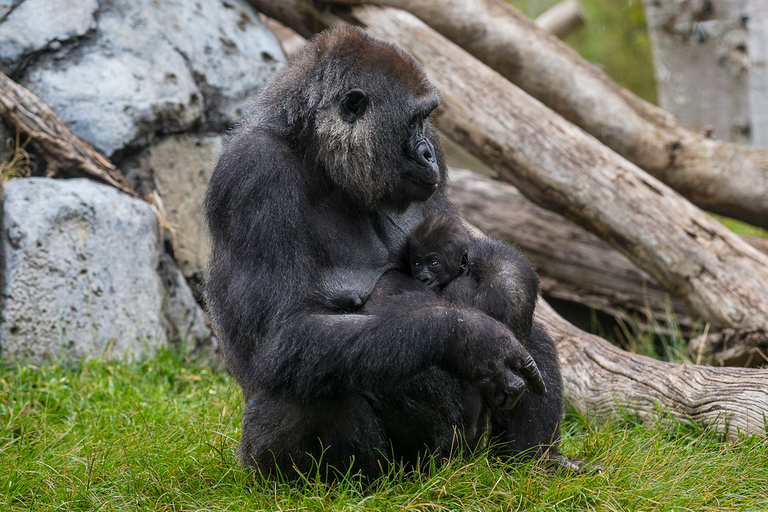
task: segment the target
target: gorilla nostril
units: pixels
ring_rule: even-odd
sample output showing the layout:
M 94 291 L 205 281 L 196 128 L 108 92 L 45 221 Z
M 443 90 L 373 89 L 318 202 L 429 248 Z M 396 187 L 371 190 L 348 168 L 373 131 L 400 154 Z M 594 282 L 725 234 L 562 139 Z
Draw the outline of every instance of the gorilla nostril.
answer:
M 423 153 L 423 157 L 427 160 L 432 160 L 433 157 L 432 156 L 431 152 L 428 150 Z

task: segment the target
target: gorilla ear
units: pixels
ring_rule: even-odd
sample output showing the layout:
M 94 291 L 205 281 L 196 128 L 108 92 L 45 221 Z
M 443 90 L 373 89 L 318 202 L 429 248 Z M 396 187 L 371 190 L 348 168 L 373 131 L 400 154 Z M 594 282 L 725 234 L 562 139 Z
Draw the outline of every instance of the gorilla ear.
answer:
M 368 102 L 368 98 L 364 91 L 357 89 L 351 89 L 345 93 L 341 100 L 341 108 L 342 112 L 341 116 L 343 120 L 349 123 L 353 123 L 358 119 L 363 116 L 367 108 Z

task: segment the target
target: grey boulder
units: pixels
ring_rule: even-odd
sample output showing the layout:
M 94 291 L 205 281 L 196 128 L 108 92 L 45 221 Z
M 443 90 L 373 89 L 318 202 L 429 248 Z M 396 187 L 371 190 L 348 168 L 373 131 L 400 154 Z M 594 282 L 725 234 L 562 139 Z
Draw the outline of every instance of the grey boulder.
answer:
M 183 0 L 110 0 L 74 2 L 62 0 L 23 0 L 8 8 L 5 17 L 0 16 L 0 69 L 24 85 L 48 104 L 73 132 L 108 157 L 119 160 L 121 150 L 141 148 L 159 136 L 193 130 L 223 131 L 244 115 L 257 92 L 283 63 L 284 56 L 276 38 L 259 19 L 257 14 L 244 0 L 203 0 L 194 2 Z
M 2 188 L 0 219 L 0 358 L 37 362 L 61 359 L 68 362 L 108 355 L 112 357 L 139 357 L 151 354 L 160 346 L 185 340 L 192 351 L 215 343 L 204 317 L 172 260 L 164 254 L 156 217 L 148 205 L 113 188 L 83 179 L 63 180 L 28 178 L 5 183 Z

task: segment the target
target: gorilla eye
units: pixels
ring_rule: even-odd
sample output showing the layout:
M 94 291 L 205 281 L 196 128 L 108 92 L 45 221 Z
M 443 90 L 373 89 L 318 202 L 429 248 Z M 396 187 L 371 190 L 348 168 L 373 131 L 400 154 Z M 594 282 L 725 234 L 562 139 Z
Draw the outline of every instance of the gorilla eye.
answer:
M 418 125 L 420 121 L 420 117 L 418 115 L 413 117 L 412 117 L 408 125 L 411 130 L 415 129 L 417 125 Z
M 414 261 L 412 264 L 412 266 L 417 268 L 421 267 L 421 262 L 419 261 Z
M 368 102 L 368 98 L 364 91 L 357 89 L 351 89 L 345 93 L 340 102 L 342 113 L 342 119 L 351 124 L 364 115 L 367 108 Z
M 439 266 L 439 264 L 438 260 L 434 259 L 430 261 L 430 266 L 431 268 L 435 268 Z

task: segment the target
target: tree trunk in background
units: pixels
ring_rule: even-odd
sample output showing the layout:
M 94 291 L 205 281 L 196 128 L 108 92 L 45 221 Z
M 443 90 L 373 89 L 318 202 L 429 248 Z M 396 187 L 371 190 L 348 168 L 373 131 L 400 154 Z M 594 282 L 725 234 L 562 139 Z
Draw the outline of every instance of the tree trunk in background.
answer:
M 750 62 L 747 32 L 749 8 L 749 0 L 710 0 L 703 2 L 692 2 L 644 0 L 643 4 L 653 51 L 655 73 L 660 106 L 675 115 L 681 125 L 694 131 L 711 133 L 717 139 L 747 144 L 751 142 L 749 91 Z
M 748 51 L 750 60 L 749 91 L 752 143 L 761 146 L 768 147 L 768 2 L 764 0 L 750 0 L 750 16 L 747 22 L 748 36 Z
M 488 235 L 514 244 L 535 266 L 540 276 L 543 294 L 556 298 L 576 302 L 626 320 L 634 320 L 634 316 L 642 323 L 651 316 L 664 326 L 668 318 L 668 305 L 674 310 L 677 322 L 684 327 L 691 327 L 696 317 L 686 302 L 678 298 L 672 298 L 665 288 L 604 241 L 558 214 L 545 209 L 528 200 L 512 185 L 480 176 L 470 171 L 451 169 L 449 197 L 459 209 L 464 219 Z
M 597 138 L 603 143 L 667 184 L 704 209 L 768 229 L 768 149 L 710 140 L 697 133 L 679 127 L 672 115 L 646 102 L 614 83 L 598 67 L 587 62 L 561 41 L 540 29 L 520 12 L 501 0 L 375 0 L 377 3 L 407 10 L 487 64 L 524 90 Z M 336 0 L 340 3 L 359 4 L 374 0 Z M 658 3 L 665 5 L 671 2 L 666 0 Z

